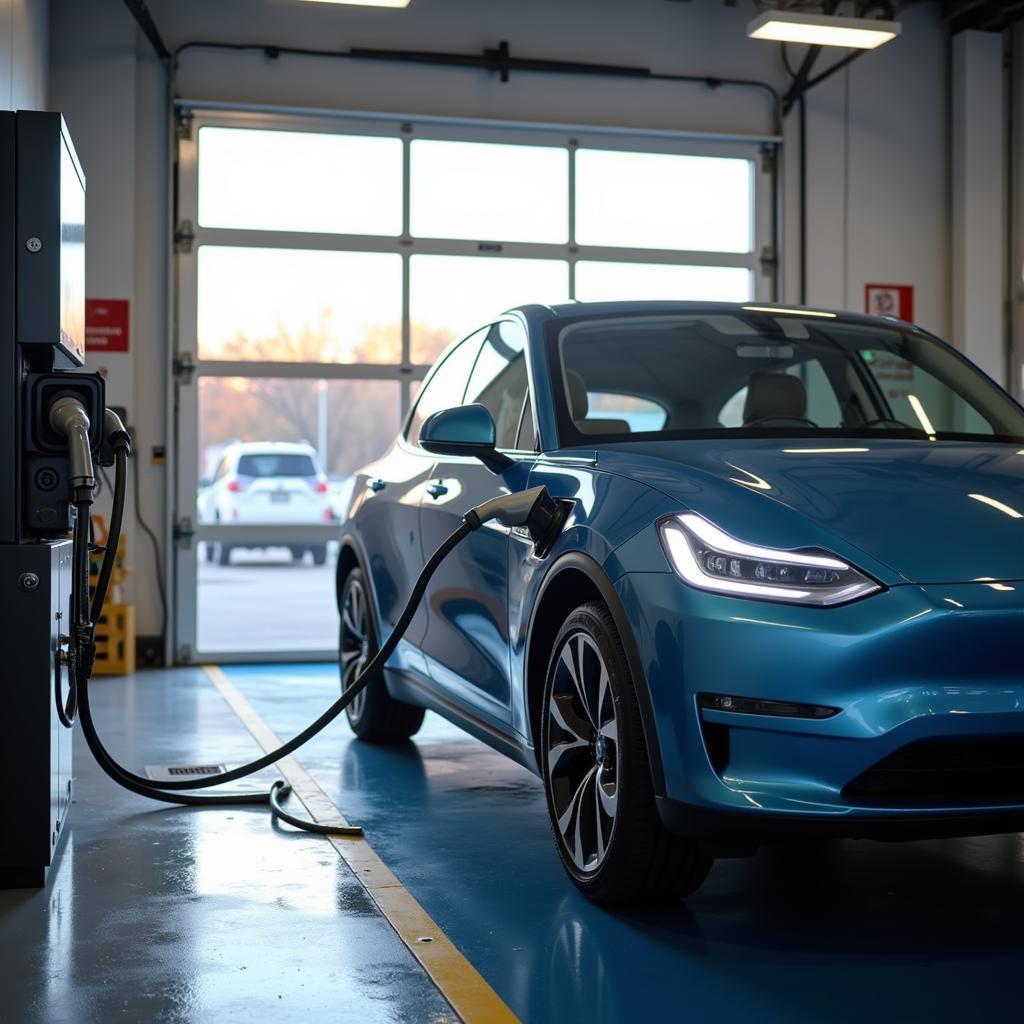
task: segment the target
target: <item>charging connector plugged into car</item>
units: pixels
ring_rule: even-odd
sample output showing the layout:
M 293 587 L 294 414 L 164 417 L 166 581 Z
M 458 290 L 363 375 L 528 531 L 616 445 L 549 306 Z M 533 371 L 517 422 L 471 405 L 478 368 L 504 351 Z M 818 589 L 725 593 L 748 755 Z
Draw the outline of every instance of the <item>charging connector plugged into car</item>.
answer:
M 95 630 L 103 608 L 122 526 L 131 438 L 118 417 L 108 409 L 104 422 L 106 437 L 115 455 L 115 483 L 110 528 L 96 590 L 90 608 L 88 596 L 88 513 L 93 491 L 87 484 L 93 472 L 91 451 L 82 445 L 83 428 L 87 434 L 90 425 L 84 409 L 57 402 L 49 414 L 52 427 L 66 436 L 70 447 L 79 451 L 73 458 L 72 486 L 77 514 L 74 532 L 77 558 L 72 605 L 76 615 L 75 633 L 67 661 L 72 683 L 68 701 L 63 705 L 58 685 L 57 700 L 63 723 L 69 727 L 74 724 L 76 708 L 89 749 L 104 772 L 117 784 L 137 794 L 166 803 L 208 806 L 268 805 L 274 816 L 300 829 L 321 834 L 362 835 L 359 826 L 338 826 L 299 819 L 286 812 L 280 804 L 291 788 L 277 780 L 267 793 L 220 793 L 205 795 L 187 791 L 222 785 L 256 773 L 293 753 L 329 725 L 369 685 L 382 681 L 383 668 L 409 626 L 433 574 L 448 555 L 464 538 L 492 519 L 511 528 L 525 528 L 534 543 L 537 557 L 545 557 L 566 523 L 573 504 L 552 498 L 544 486 L 500 496 L 467 511 L 461 524 L 427 560 L 390 635 L 357 678 L 333 704 L 309 726 L 279 748 L 250 763 L 198 780 L 157 781 L 135 774 L 117 762 L 101 742 L 92 717 L 88 688 L 95 651 Z

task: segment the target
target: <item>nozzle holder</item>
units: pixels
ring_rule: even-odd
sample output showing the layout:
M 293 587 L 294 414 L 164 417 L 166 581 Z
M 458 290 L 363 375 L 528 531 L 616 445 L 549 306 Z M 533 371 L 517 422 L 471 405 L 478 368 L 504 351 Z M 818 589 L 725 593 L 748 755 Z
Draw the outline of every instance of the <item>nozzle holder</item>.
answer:
M 32 375 L 27 382 L 28 399 L 26 412 L 31 448 L 42 454 L 64 454 L 67 450 L 67 438 L 51 423 L 50 410 L 63 398 L 78 399 L 89 421 L 88 436 L 91 452 L 97 453 L 102 443 L 104 431 L 105 390 L 103 378 L 96 374 L 72 373 L 44 373 Z

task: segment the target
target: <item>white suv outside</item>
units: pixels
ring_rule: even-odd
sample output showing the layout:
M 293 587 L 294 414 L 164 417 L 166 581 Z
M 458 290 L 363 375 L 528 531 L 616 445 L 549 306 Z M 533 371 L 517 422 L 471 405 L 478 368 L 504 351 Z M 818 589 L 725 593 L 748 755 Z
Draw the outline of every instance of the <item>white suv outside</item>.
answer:
M 321 524 L 335 521 L 327 478 L 321 469 L 315 449 L 308 444 L 277 442 L 233 442 L 223 450 L 210 485 L 200 490 L 197 501 L 199 522 L 244 525 L 271 524 Z M 324 542 L 303 542 L 295 544 L 247 542 L 238 544 L 219 542 L 206 544 L 206 558 L 222 565 L 229 565 L 231 552 L 236 548 L 260 548 L 288 546 L 294 559 L 302 559 L 308 550 L 315 565 L 326 563 L 328 545 Z

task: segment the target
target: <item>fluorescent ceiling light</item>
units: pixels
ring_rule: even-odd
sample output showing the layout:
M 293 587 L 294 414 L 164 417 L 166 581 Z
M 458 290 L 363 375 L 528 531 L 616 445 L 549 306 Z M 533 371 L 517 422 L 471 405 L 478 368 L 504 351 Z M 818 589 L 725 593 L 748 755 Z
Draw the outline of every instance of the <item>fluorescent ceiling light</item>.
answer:
M 411 0 L 306 0 L 306 2 L 315 2 L 363 6 L 387 8 L 406 8 Z
M 891 40 L 900 34 L 901 26 L 899 22 L 862 18 L 856 18 L 778 10 L 764 12 L 747 25 L 747 33 L 749 37 L 758 39 L 865 49 L 873 49 Z

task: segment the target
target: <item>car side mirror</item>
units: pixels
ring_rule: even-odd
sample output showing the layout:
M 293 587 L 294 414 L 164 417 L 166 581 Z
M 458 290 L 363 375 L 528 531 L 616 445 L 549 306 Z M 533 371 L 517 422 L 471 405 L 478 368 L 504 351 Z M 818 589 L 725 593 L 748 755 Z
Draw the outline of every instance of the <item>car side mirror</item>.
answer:
M 426 418 L 420 430 L 419 443 L 426 451 L 443 456 L 475 457 L 494 473 L 501 473 L 514 461 L 496 450 L 496 427 L 489 411 L 482 405 L 475 404 L 439 411 Z

